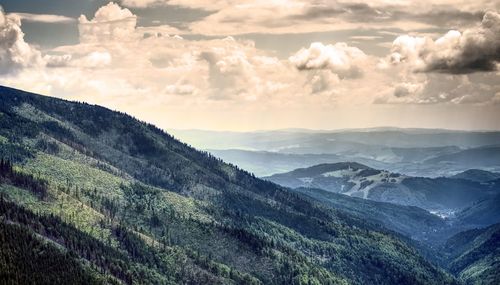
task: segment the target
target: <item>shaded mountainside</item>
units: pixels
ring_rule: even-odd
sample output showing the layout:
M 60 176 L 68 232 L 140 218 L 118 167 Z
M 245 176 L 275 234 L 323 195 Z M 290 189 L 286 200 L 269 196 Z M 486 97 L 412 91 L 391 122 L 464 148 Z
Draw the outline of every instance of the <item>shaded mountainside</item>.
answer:
M 105 284 L 104 280 L 100 279 L 99 273 L 87 268 L 70 254 L 50 242 L 36 236 L 33 231 L 29 230 L 24 227 L 14 223 L 9 223 L 1 222 L 0 227 L 0 284 Z M 2 209 L 1 214 L 5 214 L 4 210 L 5 204 L 1 200 L 0 205 Z
M 482 183 L 464 179 L 411 177 L 382 170 L 377 170 L 355 162 L 344 163 L 324 164 L 275 175 L 264 178 L 286 187 L 296 188 L 300 187 L 317 188 L 336 193 L 377 201 L 405 205 L 415 206 L 432 211 L 455 211 L 467 207 L 472 203 L 494 197 L 500 193 L 500 185 L 497 180 L 490 183 Z
M 457 275 L 467 284 L 498 284 L 500 281 L 500 224 L 496 224 L 486 228 L 467 231 L 458 234 L 449 239 L 440 251 L 444 256 L 444 262 L 449 267 L 450 271 Z
M 99 281 L 129 284 L 438 284 L 454 283 L 453 278 L 428 262 L 406 243 L 382 230 L 376 225 L 343 211 L 329 207 L 267 181 L 261 180 L 204 152 L 200 152 L 179 141 L 152 125 L 141 122 L 125 114 L 111 111 L 106 108 L 40 96 L 4 87 L 0 91 L 0 156 L 8 160 L 0 186 L 3 197 L 1 217 L 2 226 L 8 227 L 12 224 L 28 236 L 50 243 L 68 254 L 82 278 L 95 278 Z M 31 265 L 22 260 L 9 273 Z M 21 244 L 19 249 L 8 249 L 7 252 L 25 251 Z M 43 190 L 42 196 L 36 190 L 39 185 Z M 55 272 L 65 267 L 55 266 Z
M 500 222 L 500 194 L 498 196 L 491 198 L 479 201 L 474 203 L 460 212 L 456 213 L 456 218 L 464 223 L 469 224 L 475 225 L 477 227 L 484 227 L 496 223 Z
M 460 231 L 460 230 L 450 225 L 449 222 L 420 208 L 412 206 L 403 206 L 395 204 L 373 201 L 359 198 L 351 197 L 345 195 L 334 193 L 319 189 L 307 188 L 296 188 L 295 191 L 308 196 L 321 202 L 328 206 L 343 210 L 364 220 L 379 224 L 388 229 L 401 234 L 415 240 L 422 241 L 429 244 L 438 244 L 448 237 Z

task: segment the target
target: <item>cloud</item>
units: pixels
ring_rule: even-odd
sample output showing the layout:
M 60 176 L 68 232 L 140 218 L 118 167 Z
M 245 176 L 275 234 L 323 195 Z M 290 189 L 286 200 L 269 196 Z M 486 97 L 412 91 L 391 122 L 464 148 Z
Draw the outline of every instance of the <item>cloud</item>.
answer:
M 196 92 L 196 87 L 192 86 L 194 85 L 186 84 L 181 83 L 183 82 L 178 82 L 178 83 L 166 86 L 165 91 L 165 93 L 169 94 L 182 95 L 190 95 Z
M 150 7 L 154 5 L 166 5 L 168 1 L 150 0 L 123 0 L 121 3 L 125 6 L 129 7 L 140 8 Z
M 380 40 L 384 38 L 385 37 L 379 36 L 351 36 L 350 39 L 355 40 L 361 40 L 365 41 Z
M 395 76 L 396 80 L 402 81 L 394 83 L 388 89 L 389 93 L 376 99 L 376 103 L 403 104 L 470 104 L 483 105 L 493 103 L 496 95 L 500 90 L 500 85 L 494 83 L 498 75 L 494 73 L 481 73 L 454 75 L 438 73 L 418 73 L 413 75 L 400 77 Z
M 46 55 L 43 57 L 45 62 L 46 62 L 47 67 L 55 67 L 53 68 L 60 67 L 65 67 L 69 65 L 72 59 L 72 56 L 68 54 L 64 54 L 66 55 Z
M 108 52 L 102 52 L 96 51 L 87 55 L 78 61 L 77 66 L 89 68 L 101 68 L 110 65 L 112 61 L 112 57 L 110 53 Z
M 489 10 L 484 16 L 480 25 L 476 27 L 464 30 L 463 32 L 452 30 L 436 40 L 426 37 L 415 37 L 406 35 L 398 37 L 393 43 L 390 57 L 390 61 L 394 64 L 407 64 L 416 72 L 435 72 L 455 74 L 463 74 L 484 71 L 493 71 L 497 69 L 497 65 L 500 60 L 500 14 Z
M 400 1 L 375 0 L 368 3 L 360 1 L 310 0 L 280 0 L 274 1 L 254 0 L 250 1 L 240 0 L 217 0 L 213 1 L 193 0 L 125 0 L 121 3 L 129 7 L 141 8 L 159 6 L 173 7 L 178 6 L 185 8 L 197 10 L 205 10 L 209 12 L 207 16 L 192 22 L 185 23 L 191 33 L 209 35 L 237 35 L 253 33 L 278 34 L 323 32 L 336 30 L 355 29 L 378 29 L 394 27 L 407 31 L 429 28 L 439 28 L 446 26 L 457 28 L 464 28 L 480 20 L 486 9 L 497 9 L 498 5 L 489 0 L 467 1 L 462 0 L 450 1 L 446 0 L 435 1 L 431 4 L 425 1 L 408 0 Z
M 60 15 L 43 14 L 21 13 L 13 13 L 9 14 L 9 15 L 20 18 L 21 20 L 29 22 L 51 23 L 69 23 L 76 22 L 76 19 L 73 18 Z
M 267 93 L 277 85 L 273 81 L 276 77 L 278 72 L 282 71 L 287 67 L 277 58 L 261 55 L 252 42 L 238 41 L 230 37 L 224 39 L 205 42 L 199 54 L 199 59 L 208 63 L 208 81 L 210 93 L 210 97 L 217 100 L 223 100 L 241 98 L 245 100 L 252 100 Z
M 242 1 L 226 0 L 214 0 L 210 1 L 196 0 L 122 0 L 121 2 L 124 6 L 137 8 L 141 8 L 159 6 L 170 6 L 168 5 L 177 6 L 181 6 L 195 9 L 199 9 L 212 10 L 220 9 L 229 5 L 239 4 L 243 3 Z
M 394 96 L 399 98 L 408 96 L 413 95 L 420 94 L 424 88 L 426 84 L 426 82 L 416 82 L 418 83 L 410 82 L 404 82 L 396 85 L 394 89 Z
M 334 45 L 325 45 L 319 42 L 316 42 L 311 44 L 309 48 L 303 48 L 288 59 L 298 70 L 318 70 L 327 69 L 336 74 L 341 78 L 352 78 L 359 77 L 362 73 L 361 62 L 367 58 L 366 54 L 358 48 L 349 46 L 345 43 L 337 43 Z
M 24 39 L 24 34 L 21 28 L 21 23 L 18 17 L 10 15 L 5 15 L 2 8 L 0 6 L 0 74 L 12 73 L 26 67 L 39 66 L 44 64 L 40 51 L 26 43 Z
M 326 91 L 331 90 L 334 88 L 335 84 L 339 83 L 340 80 L 337 74 L 335 74 L 328 70 L 320 70 L 322 71 L 315 72 L 311 74 L 310 75 L 309 79 L 311 88 L 311 93 L 314 94 L 320 93 Z
M 129 40 L 135 36 L 135 30 L 137 22 L 137 16 L 132 13 L 129 9 L 123 8 L 113 2 L 109 2 L 106 6 L 101 7 L 95 14 L 94 18 L 92 20 L 88 20 L 84 14 L 79 17 L 79 26 L 80 42 L 95 42 L 118 41 Z
M 325 127 L 331 127 L 331 122 L 349 121 L 352 117 L 365 118 L 368 123 L 373 123 L 363 110 L 371 111 L 381 107 L 382 115 L 393 106 L 370 106 L 375 98 L 384 97 L 379 102 L 390 104 L 483 104 L 497 100 L 500 90 L 493 85 L 498 80 L 489 73 L 477 73 L 457 76 L 438 73 L 415 73 L 406 63 L 377 65 L 377 57 L 344 43 L 314 43 L 295 50 L 290 58 L 280 58 L 275 53 L 241 37 L 216 36 L 212 37 L 175 36 L 179 31 L 169 26 L 147 27 L 136 26 L 138 17 L 129 10 L 112 3 L 103 7 L 90 19 L 80 17 L 80 43 L 44 50 L 41 64 L 30 65 L 35 61 L 27 61 L 16 74 L 0 75 L 0 83 L 45 94 L 98 104 L 128 112 L 166 127 L 255 128 L 266 124 L 271 127 L 277 126 L 276 118 L 282 118 L 283 125 L 301 124 L 306 120 L 325 123 Z M 241 8 L 241 13 L 225 18 L 222 29 L 218 25 L 205 27 L 221 33 L 242 28 L 240 32 L 254 30 L 290 31 L 290 27 L 302 31 L 321 29 L 331 30 L 335 19 L 326 17 L 315 21 L 286 18 L 319 1 L 252 1 L 244 3 L 232 1 L 192 1 L 192 7 L 208 6 L 213 14 L 223 10 Z M 276 3 L 291 4 L 260 14 L 246 15 L 259 9 Z M 345 112 L 344 121 L 337 118 L 339 112 Z M 168 5 L 180 4 L 180 0 L 171 0 Z M 379 7 L 383 4 L 373 3 L 372 7 Z M 357 34 L 369 35 L 367 30 Z M 388 24 L 381 19 L 377 24 Z M 357 39 L 370 39 L 365 36 Z

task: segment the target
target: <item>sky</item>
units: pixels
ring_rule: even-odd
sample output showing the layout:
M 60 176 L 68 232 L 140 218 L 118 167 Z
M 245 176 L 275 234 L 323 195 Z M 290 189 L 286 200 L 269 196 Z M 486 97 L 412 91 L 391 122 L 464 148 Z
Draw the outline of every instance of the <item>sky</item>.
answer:
M 101 105 L 128 113 L 165 129 L 201 129 L 242 131 L 293 128 L 328 129 L 363 128 L 383 126 L 472 130 L 500 130 L 500 0 L 455 1 L 449 0 L 422 1 L 408 0 L 339 1 L 323 0 L 126 0 L 112 2 L 103 0 L 0 0 L 0 84 L 46 95 Z

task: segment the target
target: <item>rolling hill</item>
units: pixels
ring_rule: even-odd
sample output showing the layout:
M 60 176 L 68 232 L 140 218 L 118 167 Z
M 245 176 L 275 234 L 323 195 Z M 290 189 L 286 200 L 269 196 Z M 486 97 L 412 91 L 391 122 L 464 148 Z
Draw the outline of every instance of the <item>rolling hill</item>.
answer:
M 3 244 L 0 249 L 0 276 L 9 282 L 37 279 L 41 270 L 47 271 L 47 282 L 55 282 L 74 272 L 75 282 L 103 284 L 455 284 L 454 278 L 426 260 L 409 244 L 375 224 L 350 213 L 312 200 L 303 195 L 256 177 L 205 152 L 197 151 L 154 126 L 137 120 L 133 117 L 98 106 L 55 99 L 0 86 L 0 155 L 2 159 L 0 175 L 0 220 Z M 50 256 L 54 260 L 50 269 L 38 261 Z
M 330 192 L 377 201 L 405 205 L 415 206 L 435 212 L 453 212 L 467 207 L 472 203 L 493 197 L 500 193 L 500 186 L 497 182 L 487 183 L 482 183 L 465 179 L 412 177 L 383 170 L 377 170 L 355 162 L 347 163 L 322 164 L 285 173 L 273 175 L 264 178 L 286 187 L 296 188 L 301 187 L 322 189 Z

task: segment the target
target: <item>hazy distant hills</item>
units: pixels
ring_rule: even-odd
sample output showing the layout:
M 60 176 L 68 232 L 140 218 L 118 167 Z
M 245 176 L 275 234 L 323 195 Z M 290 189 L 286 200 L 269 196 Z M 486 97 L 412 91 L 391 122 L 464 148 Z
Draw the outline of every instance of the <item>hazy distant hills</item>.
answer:
M 427 159 L 423 164 L 447 164 L 452 165 L 463 168 L 473 168 L 477 167 L 490 168 L 497 168 L 500 160 L 500 146 L 496 145 L 497 146 L 488 146 L 473 148 L 441 155 L 431 158 Z
M 389 128 L 387 129 L 347 130 L 334 132 L 324 131 L 285 130 L 244 133 L 199 131 L 173 131 L 176 136 L 197 147 L 208 150 L 216 156 L 241 167 L 261 177 L 319 164 L 352 161 L 361 163 L 371 167 L 414 176 L 425 176 L 432 177 L 452 175 L 473 168 L 500 172 L 500 132 L 465 132 L 440 130 L 399 129 Z
M 441 243 L 451 236 L 465 230 L 486 227 L 496 223 L 500 223 L 500 180 L 493 180 L 488 178 L 496 178 L 498 173 L 473 170 L 458 174 L 453 178 L 433 178 L 411 177 L 374 169 L 361 164 L 344 162 L 332 164 L 322 164 L 264 178 L 284 186 L 292 188 L 297 192 L 308 196 L 328 206 L 344 210 L 365 220 L 382 225 L 386 228 L 396 232 L 433 246 Z
M 476 169 L 472 169 L 453 175 L 452 178 L 462 179 L 480 182 L 487 182 L 495 180 L 500 179 L 500 173 L 495 173 L 493 172 Z
M 285 130 L 250 132 L 225 132 L 194 130 L 171 130 L 172 134 L 196 147 L 207 149 L 225 149 L 234 148 L 256 150 L 281 151 L 293 149 L 296 154 L 300 149 L 314 147 L 315 153 L 326 153 L 322 146 L 326 148 L 336 144 L 340 147 L 347 142 L 363 145 L 398 148 L 426 148 L 456 146 L 462 148 L 471 148 L 492 145 L 498 145 L 500 141 L 500 132 L 486 132 L 439 130 L 415 129 L 381 128 L 374 129 L 328 131 L 300 130 L 293 129 Z
M 260 179 L 207 153 L 192 148 L 152 125 L 141 122 L 127 115 L 101 107 L 40 96 L 0 86 L 0 238 L 0 275 L 9 283 L 33 284 L 42 279 L 49 284 L 57 284 L 71 274 L 73 284 L 457 284 L 456 279 L 421 256 L 409 240 L 386 228 L 375 219 L 365 220 L 356 206 L 342 208 Z M 419 209 L 397 210 L 406 215 L 405 221 L 423 223 L 429 218 L 429 229 L 442 223 Z M 391 205 L 372 208 L 381 218 Z M 44 258 L 51 258 L 51 263 L 38 264 Z M 392 221 L 391 225 L 403 227 L 402 222 Z M 397 215 L 387 213 L 394 220 Z
M 264 178 L 286 187 L 297 188 L 301 187 L 322 189 L 330 192 L 343 194 L 349 196 L 403 205 L 417 206 L 432 211 L 454 211 L 465 208 L 472 203 L 490 198 L 500 194 L 500 185 L 498 181 L 480 182 L 472 180 L 448 178 L 443 177 L 437 178 L 412 177 L 382 170 L 377 170 L 358 163 L 336 163 L 332 164 L 322 164 L 285 173 L 274 175 Z

